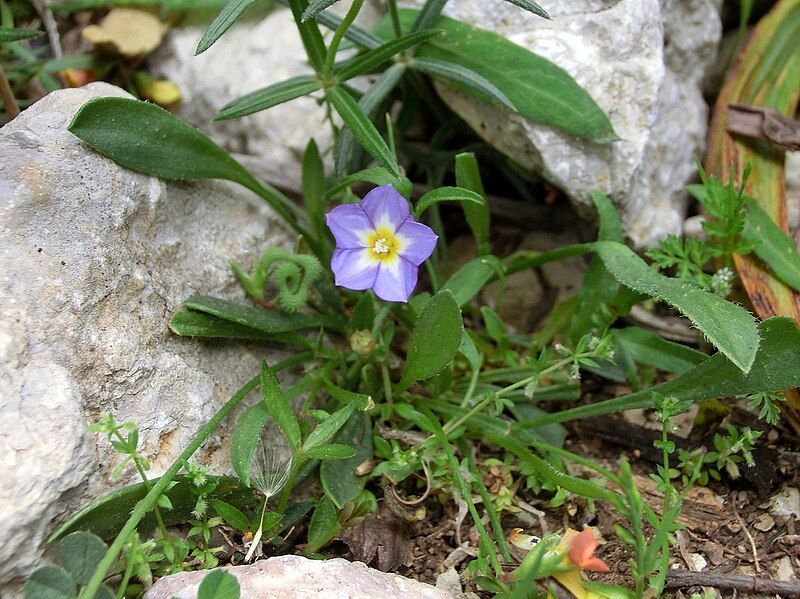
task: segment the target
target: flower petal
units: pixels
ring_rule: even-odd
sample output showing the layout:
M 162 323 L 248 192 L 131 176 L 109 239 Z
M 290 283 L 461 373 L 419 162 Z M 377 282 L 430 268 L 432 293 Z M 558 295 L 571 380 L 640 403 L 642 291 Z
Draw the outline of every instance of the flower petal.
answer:
M 399 257 L 391 262 L 382 262 L 373 287 L 375 294 L 380 298 L 386 301 L 401 302 L 407 302 L 417 283 L 418 273 L 418 267 Z
M 400 256 L 418 267 L 433 253 L 438 237 L 431 228 L 421 223 L 417 222 L 412 218 L 408 218 L 400 227 L 395 234 L 400 238 Z
M 363 290 L 372 288 L 378 275 L 379 262 L 370 259 L 367 249 L 336 249 L 333 254 L 331 262 L 331 268 L 334 274 L 335 284 L 352 290 Z
M 364 197 L 360 205 L 369 218 L 376 229 L 384 227 L 393 233 L 397 230 L 410 215 L 408 203 L 391 185 L 384 185 L 373 189 Z
M 581 564 L 581 568 L 585 570 L 594 572 L 605 573 L 610 572 L 610 569 L 606 563 L 602 559 L 595 557 L 591 557 L 585 561 Z
M 351 204 L 344 204 L 334 208 L 326 216 L 326 223 L 334 235 L 337 249 L 364 248 L 367 244 L 366 236 L 374 230 L 372 223 L 367 215 L 359 205 Z
M 584 528 L 572 541 L 569 551 L 569 558 L 572 563 L 582 568 L 587 561 L 591 559 L 594 552 L 599 544 L 592 532 L 589 528 Z

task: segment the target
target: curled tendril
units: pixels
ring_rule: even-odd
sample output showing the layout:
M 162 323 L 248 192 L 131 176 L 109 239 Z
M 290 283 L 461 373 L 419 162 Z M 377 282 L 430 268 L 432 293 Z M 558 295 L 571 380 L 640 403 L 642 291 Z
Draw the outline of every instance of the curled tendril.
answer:
M 271 277 L 278 290 L 277 301 L 286 311 L 295 311 L 307 303 L 311 286 L 321 273 L 321 266 L 318 260 L 310 255 L 299 255 L 280 248 L 269 248 L 264 253 L 259 263 L 250 276 L 234 262 L 231 263 L 232 269 L 248 295 L 262 303 L 266 302 L 264 289 L 267 281 Z

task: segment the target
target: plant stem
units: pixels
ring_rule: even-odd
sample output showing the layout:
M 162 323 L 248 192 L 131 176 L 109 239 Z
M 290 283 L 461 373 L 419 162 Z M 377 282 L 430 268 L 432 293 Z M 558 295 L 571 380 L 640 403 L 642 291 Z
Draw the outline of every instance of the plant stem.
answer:
M 125 543 L 141 521 L 155 504 L 158 497 L 164 492 L 185 463 L 231 412 L 252 391 L 259 386 L 260 374 L 249 381 L 233 395 L 195 436 L 190 443 L 142 500 L 137 503 L 131 515 L 98 565 L 87 585 L 80 593 L 80 599 L 93 599 L 108 572 L 114 563 Z M 312 352 L 304 352 L 270 367 L 273 373 L 313 357 Z
M 395 35 L 395 37 L 400 37 L 402 33 L 397 4 L 397 0 L 388 0 L 388 7 Z
M 7 116 L 7 120 L 10 121 L 14 119 L 20 112 L 15 96 L 9 82 L 0 64 L 0 93 Z
M 151 490 L 152 486 L 141 463 L 141 459 L 138 454 L 134 452 L 132 459 L 145 487 L 149 491 Z M 153 510 L 163 539 L 166 540 L 169 538 L 169 534 L 164 523 L 159 507 L 156 503 Z M 127 440 L 120 434 L 118 430 L 114 430 L 114 432 L 117 437 L 123 444 Z
M 355 19 L 363 4 L 364 0 L 354 0 L 350 8 L 343 19 L 341 23 L 334 33 L 328 48 L 326 56 L 325 63 L 323 70 L 323 76 L 327 79 L 331 78 L 333 74 L 333 67 L 339 46 L 347 30 Z

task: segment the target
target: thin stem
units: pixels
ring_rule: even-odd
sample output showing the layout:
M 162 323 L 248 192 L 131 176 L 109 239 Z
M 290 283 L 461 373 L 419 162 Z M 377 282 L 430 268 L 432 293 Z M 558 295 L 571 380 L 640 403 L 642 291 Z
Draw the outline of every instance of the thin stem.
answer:
M 116 599 L 121 599 L 123 598 L 135 564 L 135 560 L 129 559 L 124 573 L 121 581 L 116 595 Z
M 399 13 L 396 0 L 388 0 L 388 7 L 391 19 L 394 32 L 396 37 L 400 37 L 402 35 L 402 31 L 399 17 Z
M 152 508 L 160 495 L 164 492 L 186 462 L 229 414 L 243 400 L 260 384 L 260 374 L 249 381 L 233 395 L 195 436 L 190 443 L 142 500 L 137 503 L 129 518 L 96 568 L 90 580 L 80 594 L 80 599 L 93 599 L 103 581 L 106 574 L 113 565 L 127 540 L 141 521 Z M 271 368 L 273 373 L 312 358 L 312 352 L 303 352 L 279 363 Z
M 393 400 L 392 387 L 389 370 L 385 362 L 380 365 L 381 367 L 382 378 L 384 389 L 385 397 L 388 405 L 391 406 L 393 405 Z
M 476 388 L 481 371 L 481 367 L 483 363 L 484 356 L 481 352 L 479 355 L 478 365 L 471 374 L 469 385 L 460 405 L 462 408 L 466 408 L 473 396 Z
M 133 455 L 131 456 L 135 466 L 142 480 L 145 487 L 149 492 L 152 486 L 141 463 L 141 457 L 134 451 Z M 159 507 L 156 503 L 153 510 L 163 539 L 166 540 L 169 538 L 169 534 L 164 523 Z M 114 430 L 114 433 L 121 442 L 125 443 L 126 439 L 120 434 L 118 430 Z
M 0 64 L 0 93 L 7 116 L 8 121 L 13 120 L 20 112 L 15 96 L 8 80 Z
M 364 0 L 354 0 L 353 3 L 334 34 L 328 47 L 323 72 L 324 77 L 331 77 L 333 74 L 333 67 L 339 46 L 347 30 L 353 22 L 358 14 L 363 4 Z

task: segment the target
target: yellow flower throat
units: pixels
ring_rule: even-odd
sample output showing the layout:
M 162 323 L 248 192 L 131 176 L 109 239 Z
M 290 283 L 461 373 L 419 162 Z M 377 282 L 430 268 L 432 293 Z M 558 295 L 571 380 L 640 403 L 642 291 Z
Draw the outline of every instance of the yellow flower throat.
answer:
M 378 261 L 385 262 L 391 262 L 396 259 L 399 246 L 399 240 L 392 232 L 385 228 L 381 228 L 369 234 L 367 238 L 367 247 L 371 258 Z

